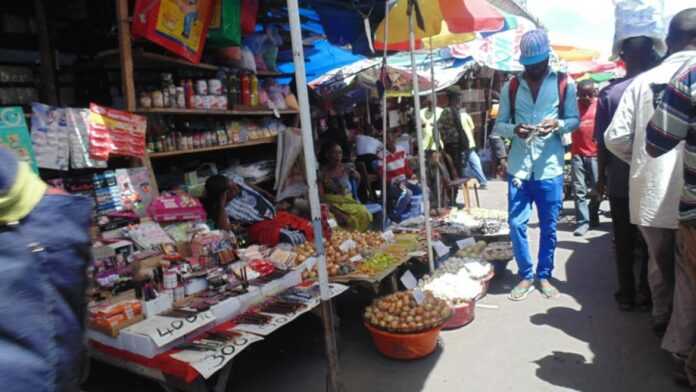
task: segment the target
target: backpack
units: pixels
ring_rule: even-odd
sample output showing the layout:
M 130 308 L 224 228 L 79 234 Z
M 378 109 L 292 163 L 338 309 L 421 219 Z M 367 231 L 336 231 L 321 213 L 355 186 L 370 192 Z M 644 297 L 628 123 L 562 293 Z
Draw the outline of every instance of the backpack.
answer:
M 563 118 L 565 114 L 564 111 L 564 107 L 567 90 L 568 80 L 567 74 L 563 73 L 558 73 L 557 82 L 558 82 L 559 104 L 559 112 L 558 117 Z M 510 117 L 513 123 L 516 123 L 515 116 L 516 95 L 520 84 L 519 80 L 517 76 L 513 76 L 509 84 Z

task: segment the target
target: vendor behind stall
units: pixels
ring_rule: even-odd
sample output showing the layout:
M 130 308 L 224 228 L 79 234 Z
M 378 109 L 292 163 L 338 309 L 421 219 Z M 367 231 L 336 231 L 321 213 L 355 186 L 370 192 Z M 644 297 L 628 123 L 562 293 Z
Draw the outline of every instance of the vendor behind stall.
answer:
M 343 156 L 343 149 L 337 144 L 331 141 L 322 151 L 324 157 L 318 183 L 320 194 L 323 201 L 328 204 L 339 225 L 353 230 L 366 231 L 372 220 L 372 216 L 365 206 L 354 198 L 354 193 L 360 180 L 360 175 L 356 170 L 348 167 L 342 162 Z
M 249 237 L 253 242 L 273 246 L 280 242 L 290 243 L 297 245 L 313 239 L 312 227 L 309 221 L 284 211 L 277 211 L 271 201 L 263 195 L 264 191 L 247 184 L 239 177 L 228 178 L 222 175 L 215 175 L 207 179 L 205 186 L 205 195 L 203 202 L 209 219 L 211 219 L 217 228 L 223 230 L 237 230 L 240 225 L 248 226 Z
M 396 222 L 400 222 L 403 216 L 410 208 L 412 196 L 421 194 L 422 190 L 419 186 L 408 181 L 416 179 L 415 175 L 408 162 L 408 158 L 406 152 L 401 149 L 397 149 L 396 142 L 399 135 L 394 133 L 387 134 L 387 153 L 386 157 L 388 192 L 388 212 L 390 219 Z M 380 168 L 380 174 L 383 173 Z M 382 162 L 380 161 L 380 167 Z

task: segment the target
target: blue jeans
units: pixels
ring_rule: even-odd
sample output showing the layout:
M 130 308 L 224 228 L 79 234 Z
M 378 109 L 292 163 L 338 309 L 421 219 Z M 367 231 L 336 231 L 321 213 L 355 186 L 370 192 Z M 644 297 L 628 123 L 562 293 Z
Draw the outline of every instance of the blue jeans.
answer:
M 571 160 L 573 185 L 575 199 L 576 219 L 577 226 L 585 225 L 598 220 L 599 203 L 597 198 L 593 196 L 589 197 L 589 204 L 588 201 L 588 196 L 596 187 L 598 179 L 598 166 L 597 157 L 586 157 L 575 155 Z
M 412 195 L 420 195 L 422 192 L 420 186 L 411 183 L 407 181 L 402 181 L 400 182 L 395 182 L 389 185 L 388 195 L 389 205 L 389 218 L 396 222 L 400 222 L 403 215 L 410 210 Z
M 472 151 L 462 153 L 462 159 L 466 164 L 464 172 L 465 176 L 470 177 L 476 178 L 481 185 L 487 185 L 487 179 L 483 171 L 482 165 L 479 156 L 475 150 L 470 150 Z
M 0 383 L 4 392 L 50 392 L 79 390 L 85 314 L 86 269 L 90 254 L 90 238 L 88 232 L 92 209 L 90 200 L 83 197 L 60 195 L 46 195 L 28 216 L 17 225 L 0 226 L 0 333 Z
M 554 256 L 557 239 L 557 223 L 562 204 L 563 190 L 563 175 L 551 179 L 541 180 L 522 180 L 520 186 L 514 186 L 512 178 L 508 182 L 509 193 L 508 198 L 510 236 L 513 246 L 514 253 L 518 266 L 520 278 L 533 280 L 535 276 L 527 236 L 527 228 L 533 204 L 535 204 L 537 209 L 541 234 L 536 275 L 539 279 L 550 279 L 554 266 Z

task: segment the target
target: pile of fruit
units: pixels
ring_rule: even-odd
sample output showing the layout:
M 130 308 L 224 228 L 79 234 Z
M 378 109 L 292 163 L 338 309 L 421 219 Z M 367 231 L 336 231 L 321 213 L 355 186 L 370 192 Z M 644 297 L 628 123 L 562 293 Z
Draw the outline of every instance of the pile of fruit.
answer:
M 482 253 L 487 246 L 487 243 L 484 241 L 479 241 L 474 244 L 459 250 L 456 255 L 460 257 L 476 258 L 480 258 Z
M 380 232 L 366 232 L 366 233 L 342 231 L 335 231 L 330 240 L 325 242 L 325 249 L 327 268 L 330 277 L 349 274 L 355 271 L 355 259 L 361 259 L 366 256 L 368 251 L 378 249 L 386 242 Z M 314 243 L 307 242 L 295 248 L 295 251 L 298 255 L 295 261 L 296 265 L 303 263 L 307 258 L 312 257 L 315 253 Z M 312 271 L 305 271 L 302 278 L 309 279 L 316 278 L 316 272 Z
M 394 256 L 380 252 L 370 257 L 366 260 L 357 266 L 357 270 L 361 273 L 368 275 L 373 275 L 382 271 L 388 268 L 392 265 L 400 260 L 400 259 Z
M 425 331 L 442 326 L 448 320 L 452 313 L 450 306 L 443 300 L 436 298 L 432 293 L 425 291 L 422 303 L 418 304 L 411 292 L 399 292 L 374 300 L 372 304 L 365 309 L 364 320 L 372 326 L 386 331 L 398 333 L 413 333 Z

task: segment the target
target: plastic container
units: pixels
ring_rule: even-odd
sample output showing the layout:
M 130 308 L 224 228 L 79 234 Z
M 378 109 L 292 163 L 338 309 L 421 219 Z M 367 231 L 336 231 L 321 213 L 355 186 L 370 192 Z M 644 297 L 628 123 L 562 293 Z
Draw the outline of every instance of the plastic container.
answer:
M 441 327 L 435 328 L 424 332 L 405 334 L 392 333 L 378 329 L 366 323 L 364 324 L 372 336 L 373 341 L 378 351 L 385 356 L 389 358 L 403 360 L 410 360 L 422 358 L 431 354 L 436 348 L 439 334 Z
M 472 300 L 465 303 L 454 306 L 452 306 L 453 312 L 453 316 L 446 322 L 442 328 L 444 330 L 450 330 L 460 328 L 469 324 L 474 320 L 475 316 L 475 301 Z

